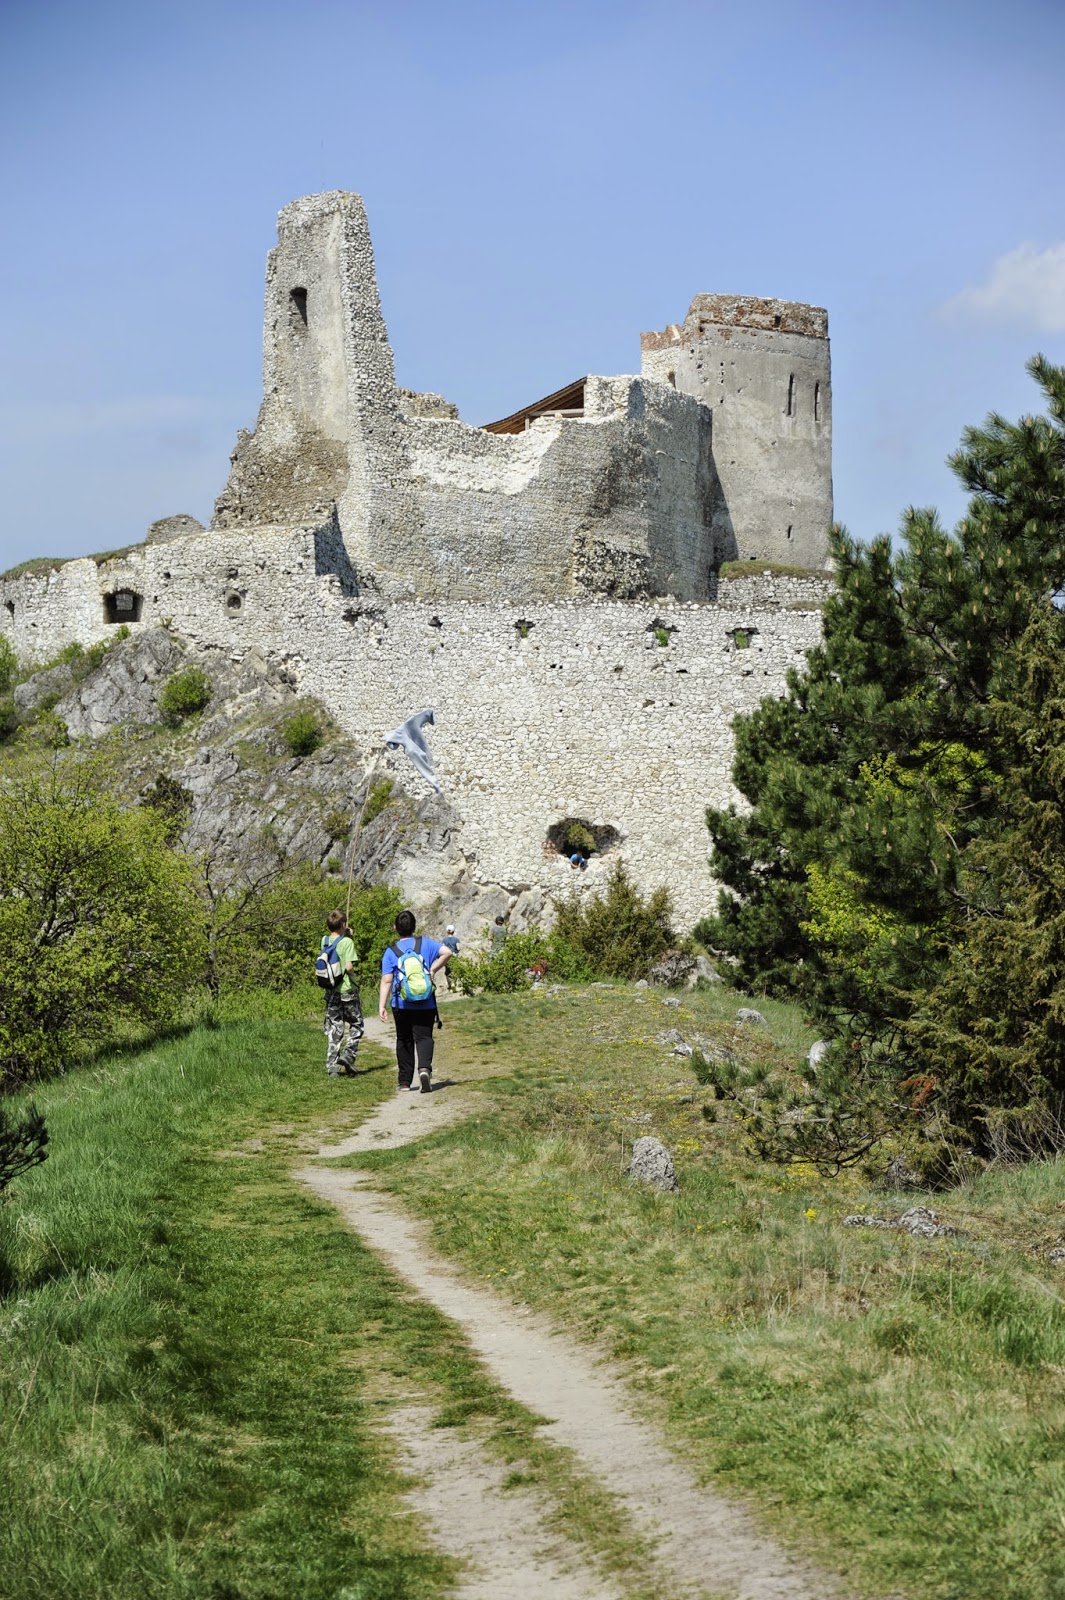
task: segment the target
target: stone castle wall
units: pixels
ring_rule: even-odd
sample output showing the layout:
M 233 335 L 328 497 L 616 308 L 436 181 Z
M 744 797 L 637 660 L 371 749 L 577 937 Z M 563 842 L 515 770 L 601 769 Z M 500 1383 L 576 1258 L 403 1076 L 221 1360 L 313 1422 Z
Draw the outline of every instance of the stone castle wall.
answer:
M 682 926 L 689 925 L 713 906 L 704 807 L 731 799 L 732 718 L 784 687 L 785 674 L 819 638 L 824 580 L 759 573 L 722 583 L 719 603 L 572 601 L 389 601 L 360 590 L 334 526 L 314 529 L 215 532 L 139 548 L 117 562 L 70 561 L 51 574 L 18 577 L 0 586 L 0 622 L 21 653 L 45 658 L 73 638 L 87 645 L 115 631 L 105 619 L 105 596 L 124 589 L 142 598 L 140 629 L 167 620 L 194 644 L 239 657 L 254 646 L 285 665 L 305 694 L 316 696 L 369 754 L 380 749 L 383 733 L 426 704 L 437 711 L 432 741 L 445 794 L 462 821 L 461 846 L 480 882 L 502 884 L 532 912 L 546 896 L 601 883 L 613 851 L 579 874 L 544 848 L 548 827 L 569 815 L 618 830 L 618 850 L 645 891 L 667 882 Z

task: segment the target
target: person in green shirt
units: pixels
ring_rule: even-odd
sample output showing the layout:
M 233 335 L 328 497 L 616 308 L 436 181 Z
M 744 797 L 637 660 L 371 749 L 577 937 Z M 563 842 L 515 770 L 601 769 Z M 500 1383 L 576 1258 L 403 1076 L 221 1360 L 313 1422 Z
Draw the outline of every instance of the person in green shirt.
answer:
M 327 916 L 327 932 L 323 937 L 321 947 L 323 951 L 335 944 L 337 957 L 342 965 L 343 974 L 340 984 L 326 992 L 324 1030 L 327 1040 L 326 1071 L 332 1077 L 353 1073 L 358 1048 L 364 1032 L 364 1023 L 359 990 L 354 974 L 357 954 L 344 913 L 335 910 Z

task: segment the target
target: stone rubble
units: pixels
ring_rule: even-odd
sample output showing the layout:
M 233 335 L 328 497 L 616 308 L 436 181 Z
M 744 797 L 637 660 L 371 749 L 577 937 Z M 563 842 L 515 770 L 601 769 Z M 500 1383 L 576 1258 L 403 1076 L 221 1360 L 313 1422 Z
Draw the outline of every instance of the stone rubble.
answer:
M 625 1171 L 630 1180 L 643 1183 L 661 1192 L 677 1192 L 679 1188 L 672 1157 L 667 1147 L 655 1136 L 643 1136 L 635 1141 L 630 1162 Z

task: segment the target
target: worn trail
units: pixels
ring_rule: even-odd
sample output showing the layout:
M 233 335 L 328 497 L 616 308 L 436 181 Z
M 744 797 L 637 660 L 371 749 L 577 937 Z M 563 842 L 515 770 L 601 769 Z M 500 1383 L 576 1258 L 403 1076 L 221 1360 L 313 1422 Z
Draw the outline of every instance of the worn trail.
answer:
M 636 1415 L 623 1385 L 592 1351 L 567 1339 L 544 1318 L 507 1301 L 497 1290 L 474 1284 L 430 1247 L 425 1229 L 389 1197 L 373 1189 L 366 1172 L 307 1166 L 295 1174 L 299 1181 L 335 1208 L 392 1270 L 456 1324 L 497 1382 L 530 1411 L 545 1418 L 549 1438 L 571 1450 L 580 1464 L 620 1502 L 638 1533 L 654 1541 L 657 1590 L 664 1596 L 711 1600 L 828 1600 L 842 1591 L 832 1578 L 801 1563 L 759 1532 L 747 1511 L 705 1487 L 665 1447 L 654 1428 Z M 424 1501 L 441 1545 L 469 1562 L 471 1577 L 461 1596 L 508 1600 L 545 1592 L 576 1600 L 609 1595 L 592 1573 L 572 1568 L 562 1577 L 536 1576 L 535 1549 L 547 1563 L 558 1562 L 557 1543 L 546 1542 L 535 1505 L 502 1517 L 491 1489 L 499 1469 L 474 1443 L 453 1441 L 414 1451 L 432 1486 Z M 424 1096 L 398 1096 L 378 1109 L 352 1138 L 317 1152 L 329 1156 L 406 1142 L 464 1114 L 474 1099 L 451 1090 Z M 525 1533 L 533 1546 L 508 1538 L 484 1540 L 484 1507 L 492 1527 L 532 1520 Z M 394 1427 L 408 1441 L 426 1436 L 422 1422 L 409 1411 L 398 1415 Z M 453 1098 L 451 1107 L 430 1108 Z

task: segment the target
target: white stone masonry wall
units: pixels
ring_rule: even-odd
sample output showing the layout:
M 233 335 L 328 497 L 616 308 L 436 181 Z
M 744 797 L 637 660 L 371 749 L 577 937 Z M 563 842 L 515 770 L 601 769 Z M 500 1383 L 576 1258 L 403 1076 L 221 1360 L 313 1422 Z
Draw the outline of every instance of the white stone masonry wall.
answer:
M 644 891 L 668 883 L 681 927 L 713 908 L 704 807 L 736 798 L 730 782 L 733 716 L 783 689 L 785 674 L 820 637 L 817 609 L 771 608 L 729 598 L 733 585 L 721 584 L 725 603 L 555 601 L 519 603 L 382 601 L 354 598 L 336 572 L 319 572 L 330 544 L 312 530 L 276 531 L 247 540 L 237 533 L 204 535 L 137 550 L 119 563 L 71 562 L 46 578 L 21 578 L 3 586 L 0 599 L 15 599 L 16 619 L 0 611 L 21 650 L 27 637 L 39 643 L 42 658 L 72 637 L 88 644 L 112 631 L 102 620 L 102 591 L 128 582 L 144 596 L 143 628 L 170 616 L 176 629 L 195 643 L 240 655 L 255 645 L 287 663 L 305 693 L 318 697 L 346 730 L 371 752 L 385 731 L 424 705 L 434 707 L 438 721 L 432 739 L 445 794 L 464 822 L 460 843 L 478 880 L 549 895 L 599 885 L 610 866 L 609 852 L 580 874 L 543 849 L 548 827 L 568 815 L 615 827 L 622 837 L 618 849 Z M 226 609 L 231 594 L 242 596 L 238 613 Z M 420 782 L 408 768 L 403 781 Z

